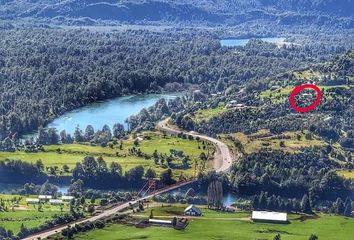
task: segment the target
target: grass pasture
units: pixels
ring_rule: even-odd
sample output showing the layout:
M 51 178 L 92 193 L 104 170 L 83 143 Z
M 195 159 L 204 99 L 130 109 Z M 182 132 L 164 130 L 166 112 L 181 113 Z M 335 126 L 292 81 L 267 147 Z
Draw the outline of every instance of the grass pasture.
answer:
M 314 233 L 322 240 L 332 240 L 336 239 L 347 240 L 351 239 L 354 232 L 354 219 L 346 218 L 339 216 L 333 216 L 321 214 L 316 217 L 312 217 L 304 221 L 300 215 L 289 215 L 290 224 L 280 224 L 254 223 L 249 220 L 250 215 L 248 212 L 226 213 L 215 212 L 201 207 L 204 216 L 197 218 L 191 219 L 187 228 L 183 231 L 179 231 L 169 228 L 159 227 L 137 228 L 133 226 L 113 224 L 103 229 L 80 234 L 75 237 L 75 239 L 82 240 L 104 239 L 111 240 L 141 239 L 154 240 L 186 240 L 197 239 L 248 240 L 253 239 L 272 240 L 277 233 L 281 234 L 282 240 L 301 240 L 308 239 L 309 236 Z M 170 219 L 177 213 L 181 213 L 186 206 L 179 205 L 170 207 L 159 207 L 154 210 L 154 214 L 155 218 Z M 150 210 L 146 210 L 145 216 L 149 216 Z
M 219 104 L 219 106 L 215 108 L 201 109 L 200 109 L 196 112 L 192 118 L 195 122 L 207 121 L 214 117 L 219 116 L 228 111 L 228 109 L 223 105 L 225 104 Z
M 246 153 L 249 154 L 254 152 L 258 152 L 262 148 L 270 148 L 274 150 L 283 150 L 290 153 L 294 153 L 299 151 L 303 147 L 323 146 L 327 143 L 315 136 L 310 140 L 305 138 L 306 132 L 305 130 L 303 133 L 300 131 L 285 132 L 282 137 L 279 135 L 269 134 L 269 130 L 261 130 L 254 134 L 248 135 L 239 132 L 230 135 L 239 140 L 242 144 Z M 229 140 L 227 140 L 225 135 L 222 136 L 223 141 L 227 142 L 230 147 L 233 147 L 233 143 Z M 281 146 L 280 142 L 284 142 L 285 146 Z M 300 141 L 298 138 L 299 135 Z
M 120 143 L 111 147 L 92 146 L 87 144 L 69 144 L 44 146 L 45 152 L 29 153 L 23 151 L 9 152 L 0 152 L 0 160 L 8 159 L 21 160 L 33 163 L 40 159 L 46 167 L 53 166 L 58 166 L 58 175 L 64 164 L 68 165 L 70 169 L 74 168 L 76 163 L 82 161 L 85 156 L 91 155 L 97 157 L 102 156 L 107 163 L 118 162 L 122 167 L 124 172 L 136 166 L 141 165 L 147 168 L 153 168 L 158 173 L 164 171 L 166 167 L 156 165 L 153 159 L 147 159 L 130 154 L 128 150 L 134 147 L 134 140 L 131 138 L 123 141 L 123 149 L 119 148 Z M 144 139 L 134 148 L 138 148 L 144 153 L 150 154 L 151 156 L 155 149 L 160 153 L 169 155 L 171 149 L 182 151 L 190 157 L 190 169 L 181 169 L 182 164 L 180 160 L 174 160 L 172 164 L 175 176 L 179 176 L 183 172 L 184 176 L 192 176 L 194 173 L 194 161 L 200 161 L 199 156 L 202 152 L 207 153 L 207 149 L 203 150 L 201 141 L 199 144 L 196 140 L 183 139 L 171 136 L 164 136 L 157 132 L 146 132 L 140 135 Z M 210 152 L 213 152 L 213 146 L 209 144 L 206 145 Z
M 25 201 L 27 197 L 30 198 L 34 198 L 37 196 L 28 196 L 12 195 L 0 194 L 0 200 L 5 202 L 5 206 L 7 209 L 7 211 L 0 211 L 0 226 L 4 227 L 5 229 L 13 231 L 14 235 L 18 233 L 22 224 L 27 228 L 31 228 L 39 226 L 43 224 L 47 221 L 52 219 L 54 215 L 58 215 L 63 214 L 68 211 L 68 206 L 64 205 L 62 212 L 59 206 L 52 206 L 48 204 L 42 204 L 42 211 L 38 211 L 37 205 L 27 205 Z M 18 201 L 19 207 L 13 208 L 12 200 L 15 199 Z

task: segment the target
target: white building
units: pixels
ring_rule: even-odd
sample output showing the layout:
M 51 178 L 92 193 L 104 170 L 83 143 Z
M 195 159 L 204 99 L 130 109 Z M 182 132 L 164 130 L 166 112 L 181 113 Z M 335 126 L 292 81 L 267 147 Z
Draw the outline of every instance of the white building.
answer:
M 40 195 L 38 196 L 39 200 L 43 201 L 44 200 L 49 200 L 53 198 L 51 195 Z
M 27 198 L 26 201 L 27 204 L 39 204 L 39 199 L 29 198 Z
M 69 202 L 73 199 L 75 198 L 72 196 L 62 196 L 61 199 L 65 202 Z
M 150 219 L 149 218 L 149 223 L 153 225 L 157 225 L 168 226 L 172 225 L 172 221 L 168 220 L 151 219 Z
M 50 199 L 52 200 L 49 200 L 50 205 L 63 205 L 64 204 L 63 200 L 54 199 Z
M 287 213 L 277 212 L 259 211 L 254 211 L 253 210 L 251 219 L 255 222 L 261 222 L 280 223 L 287 223 L 288 221 Z

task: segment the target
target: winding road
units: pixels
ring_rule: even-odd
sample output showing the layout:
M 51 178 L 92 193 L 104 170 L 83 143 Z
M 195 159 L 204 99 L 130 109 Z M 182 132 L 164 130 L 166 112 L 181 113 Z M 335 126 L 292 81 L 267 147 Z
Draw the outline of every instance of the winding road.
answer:
M 43 232 L 32 235 L 28 237 L 24 238 L 24 240 L 33 240 L 44 239 L 59 233 L 63 230 L 72 225 L 83 223 L 90 221 L 93 222 L 97 220 L 106 218 L 124 210 L 128 208 L 130 204 L 134 204 L 140 201 L 151 198 L 156 195 L 162 194 L 170 191 L 190 184 L 197 181 L 195 179 L 190 181 L 182 182 L 175 185 L 169 186 L 163 189 L 157 191 L 150 195 L 138 199 L 134 201 L 124 203 L 120 205 L 104 211 L 101 213 L 91 217 L 84 219 L 79 220 L 74 222 L 62 225 Z M 227 145 L 216 139 L 196 133 L 190 132 L 182 132 L 185 134 L 205 140 L 210 142 L 214 144 L 216 148 L 216 152 L 214 158 L 214 168 L 216 172 L 228 172 L 232 164 L 233 160 L 231 152 Z M 177 135 L 183 131 L 171 128 L 168 124 L 169 119 L 165 119 L 157 124 L 157 129 L 171 135 Z
M 214 144 L 216 148 L 216 152 L 214 158 L 214 170 L 217 172 L 227 172 L 229 171 L 231 167 L 233 162 L 233 158 L 230 150 L 228 146 L 224 143 L 214 138 L 197 133 L 193 132 L 187 132 L 177 129 L 172 128 L 168 125 L 169 119 L 169 118 L 166 119 L 158 123 L 157 128 L 161 131 L 166 132 L 166 134 L 174 135 L 178 135 L 182 132 L 187 135 L 190 135 L 194 137 L 199 137 L 199 138 L 212 143 Z

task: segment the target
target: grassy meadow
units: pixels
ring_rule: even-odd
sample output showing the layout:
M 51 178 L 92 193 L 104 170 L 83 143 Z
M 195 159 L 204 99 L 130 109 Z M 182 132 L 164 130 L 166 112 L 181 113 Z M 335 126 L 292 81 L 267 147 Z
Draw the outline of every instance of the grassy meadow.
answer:
M 277 233 L 281 234 L 282 240 L 306 240 L 311 234 L 315 234 L 322 240 L 332 240 L 336 239 L 347 240 L 352 239 L 354 232 L 354 219 L 347 218 L 322 214 L 313 217 L 303 218 L 299 215 L 294 214 L 289 216 L 290 224 L 284 224 L 254 223 L 250 221 L 250 214 L 247 212 L 225 213 L 217 212 L 200 207 L 203 213 L 203 217 L 191 219 L 187 228 L 183 231 L 179 231 L 169 228 L 159 227 L 137 228 L 133 226 L 112 224 L 103 229 L 80 234 L 75 237 L 75 239 L 84 240 L 99 239 L 116 240 L 137 239 L 166 240 L 164 239 L 175 240 L 208 239 L 236 240 L 248 240 L 253 239 L 272 240 Z M 159 207 L 154 210 L 154 217 L 160 219 L 172 219 L 173 216 L 182 214 L 186 205 L 174 205 L 171 207 Z M 150 210 L 146 210 L 143 216 L 148 217 Z M 141 214 L 135 217 L 142 218 Z
M 262 148 L 270 148 L 273 150 L 284 150 L 285 152 L 294 153 L 298 152 L 301 148 L 306 147 L 323 146 L 327 144 L 317 136 L 313 136 L 312 139 L 306 139 L 305 136 L 307 131 L 302 132 L 300 131 L 292 131 L 286 132 L 282 135 L 271 134 L 269 130 L 264 129 L 253 134 L 247 135 L 240 132 L 228 135 L 233 137 L 241 142 L 244 148 L 245 153 L 249 154 L 254 152 L 258 152 Z M 234 147 L 232 141 L 228 140 L 226 135 L 221 135 L 223 141 L 227 143 L 232 148 Z M 284 146 L 281 146 L 280 142 L 284 142 Z
M 185 155 L 189 156 L 191 160 L 189 169 L 181 169 L 182 164 L 180 160 L 174 160 L 172 163 L 175 169 L 174 174 L 178 176 L 183 172 L 184 176 L 194 176 L 194 163 L 200 161 L 199 157 L 202 152 L 208 153 L 207 147 L 211 154 L 215 148 L 211 145 L 209 143 L 204 151 L 202 143 L 195 140 L 184 139 L 171 136 L 164 136 L 158 132 L 146 132 L 139 135 L 143 139 L 138 146 L 134 146 L 134 141 L 132 137 L 123 141 L 123 148 L 120 150 L 120 142 L 112 147 L 92 146 L 88 144 L 68 144 L 44 146 L 45 151 L 36 153 L 28 153 L 24 151 L 8 152 L 0 152 L 0 160 L 8 159 L 21 160 L 33 163 L 40 159 L 46 167 L 51 166 L 57 166 L 60 172 L 64 164 L 68 165 L 71 170 L 77 162 L 81 162 L 85 156 L 91 155 L 96 157 L 101 156 L 108 164 L 114 161 L 120 163 L 124 172 L 136 166 L 141 165 L 145 168 L 153 168 L 158 173 L 164 171 L 165 167 L 156 165 L 153 159 L 146 159 L 143 157 L 139 157 L 129 153 L 129 149 L 138 148 L 144 153 L 151 155 L 156 149 L 159 153 L 170 155 L 170 149 L 173 149 L 183 151 Z
M 52 206 L 48 204 L 42 204 L 42 210 L 38 211 L 38 205 L 27 205 L 25 201 L 27 197 L 28 198 L 35 198 L 38 196 L 28 196 L 12 195 L 0 194 L 0 201 L 4 201 L 7 211 L 0 211 L 0 226 L 4 227 L 5 229 L 13 231 L 14 235 L 18 233 L 23 223 L 26 228 L 31 228 L 39 226 L 43 224 L 47 221 L 52 219 L 54 215 L 58 215 L 66 213 L 68 210 L 68 206 L 64 204 L 63 211 L 60 208 L 60 206 Z M 16 201 L 14 202 L 18 202 L 18 207 L 13 207 L 12 199 Z
M 194 113 L 194 117 L 193 115 L 192 118 L 195 122 L 207 121 L 214 117 L 218 116 L 228 111 L 226 108 L 224 103 L 220 103 L 218 107 L 214 108 L 203 109 L 199 109 L 198 111 Z

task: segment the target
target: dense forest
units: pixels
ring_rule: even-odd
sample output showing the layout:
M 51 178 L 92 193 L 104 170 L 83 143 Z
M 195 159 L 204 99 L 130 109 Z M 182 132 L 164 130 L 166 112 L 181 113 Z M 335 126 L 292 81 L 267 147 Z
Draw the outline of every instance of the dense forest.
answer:
M 261 24 L 266 24 L 270 22 L 281 25 L 314 25 L 319 26 L 328 25 L 326 26 L 335 25 L 340 28 L 350 28 L 354 26 L 352 15 L 354 9 L 353 1 L 348 0 L 335 1 L 329 0 L 321 0 L 317 1 L 305 0 L 298 1 L 282 0 L 269 0 L 265 1 L 257 0 L 244 0 L 230 1 L 220 0 L 214 1 L 210 0 L 194 1 L 181 0 L 177 1 L 167 0 L 141 0 L 137 1 L 125 0 L 107 0 L 103 1 L 99 0 L 82 0 L 60 1 L 49 0 L 29 1 L 0 0 L 0 17 L 3 19 L 26 18 L 46 19 L 47 22 L 50 19 L 56 22 L 75 24 L 95 24 L 105 21 L 136 23 L 145 23 L 150 22 L 162 24 L 172 24 L 181 23 L 194 24 L 199 23 L 217 25 L 231 25 L 249 23 L 257 21 Z
M 116 33 L 103 33 L 81 30 L 39 29 L 21 29 L 12 28 L 1 31 L 0 64 L 0 97 L 1 101 L 0 138 L 4 140 L 8 135 L 12 138 L 45 125 L 48 121 L 65 112 L 88 103 L 137 92 L 157 92 L 162 90 L 173 91 L 185 89 L 186 85 L 219 82 L 216 86 L 222 88 L 223 84 L 241 84 L 252 79 L 261 79 L 278 74 L 328 58 L 334 54 L 342 52 L 353 44 L 349 40 L 338 40 L 338 45 L 325 47 L 312 42 L 305 46 L 294 45 L 282 47 L 260 41 L 253 41 L 243 48 L 231 49 L 222 47 L 214 34 L 209 32 L 187 31 L 178 32 L 172 31 L 159 32 L 139 31 L 128 31 Z

